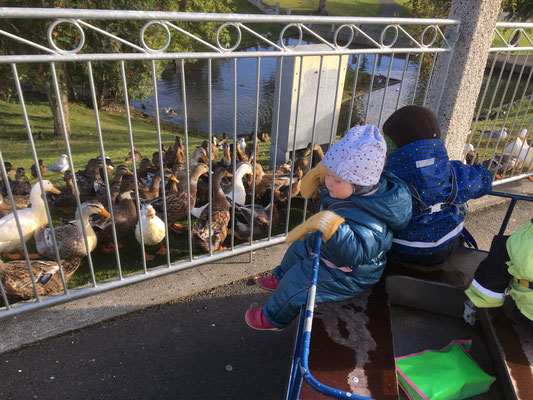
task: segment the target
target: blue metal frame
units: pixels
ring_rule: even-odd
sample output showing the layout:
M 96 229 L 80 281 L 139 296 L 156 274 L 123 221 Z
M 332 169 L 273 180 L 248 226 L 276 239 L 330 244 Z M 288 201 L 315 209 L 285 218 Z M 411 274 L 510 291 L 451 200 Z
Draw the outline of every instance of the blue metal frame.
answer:
M 299 325 L 290 378 L 289 385 L 287 392 L 287 399 L 297 399 L 299 395 L 303 379 L 316 391 L 322 394 L 333 398 L 340 399 L 373 400 L 373 399 L 330 387 L 321 383 L 313 377 L 308 367 L 308 363 L 311 335 L 312 322 L 314 311 L 317 282 L 320 254 L 320 249 L 322 241 L 322 232 L 317 232 L 315 236 L 315 240 L 313 252 L 313 268 L 311 285 L 308 292 L 307 302 L 305 306 L 305 313 L 303 305 L 300 315 Z

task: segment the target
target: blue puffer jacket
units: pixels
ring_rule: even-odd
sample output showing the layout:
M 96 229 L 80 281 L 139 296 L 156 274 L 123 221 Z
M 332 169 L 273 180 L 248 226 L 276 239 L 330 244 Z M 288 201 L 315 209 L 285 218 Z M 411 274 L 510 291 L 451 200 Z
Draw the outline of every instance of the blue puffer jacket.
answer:
M 450 161 L 443 141 L 439 139 L 430 139 L 412 142 L 389 155 L 385 168 L 416 188 L 421 199 L 427 207 L 446 201 L 452 189 L 452 167 L 457 179 L 458 192 L 453 204 L 460 205 L 471 199 L 481 197 L 490 191 L 492 187 L 492 178 L 490 172 L 480 165 L 467 165 L 459 161 Z M 395 230 L 392 250 L 400 254 L 429 255 L 445 251 L 453 239 L 460 235 L 463 229 L 464 216 L 456 206 L 449 207 L 437 212 L 426 214 L 420 214 L 420 208 L 413 197 L 413 218 L 404 230 Z
M 342 300 L 353 297 L 362 292 L 380 279 L 386 262 L 386 252 L 391 248 L 393 236 L 391 229 L 399 230 L 406 226 L 411 217 L 411 208 L 410 193 L 406 184 L 392 173 L 383 172 L 380 180 L 381 184 L 375 193 L 365 196 L 355 195 L 344 201 L 350 200 L 354 206 L 333 211 L 345 218 L 345 223 L 341 224 L 329 241 L 321 245 L 316 298 L 317 303 Z M 303 241 L 295 241 L 287 251 L 281 263 L 273 272 L 280 284 L 263 308 L 264 315 L 270 323 L 279 328 L 286 326 L 298 315 L 301 305 L 305 304 L 312 273 L 313 260 L 310 254 L 313 249 L 315 233 L 308 233 Z M 326 190 L 322 198 L 322 205 L 324 209 L 342 201 L 330 197 Z

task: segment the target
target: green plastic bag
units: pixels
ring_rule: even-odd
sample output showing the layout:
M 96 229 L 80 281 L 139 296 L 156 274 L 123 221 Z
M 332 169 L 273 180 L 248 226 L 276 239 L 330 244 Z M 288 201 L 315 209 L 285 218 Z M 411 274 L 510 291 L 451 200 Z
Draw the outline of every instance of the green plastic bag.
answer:
M 411 400 L 415 399 L 434 400 L 461 400 L 487 391 L 496 378 L 485 373 L 469 355 L 472 340 L 454 340 L 441 350 L 428 350 L 418 353 L 396 358 L 396 368 L 399 384 Z

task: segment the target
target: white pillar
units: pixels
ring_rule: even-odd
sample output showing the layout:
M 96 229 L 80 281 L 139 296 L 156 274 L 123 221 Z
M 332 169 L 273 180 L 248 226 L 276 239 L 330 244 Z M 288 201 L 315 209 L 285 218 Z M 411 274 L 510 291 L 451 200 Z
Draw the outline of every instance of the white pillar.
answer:
M 470 128 L 475 109 L 476 102 L 481 88 L 484 73 L 493 37 L 493 33 L 500 9 L 501 0 L 452 0 L 449 18 L 461 20 L 457 39 L 450 63 L 448 68 L 449 57 L 439 57 L 435 69 L 434 77 L 429 88 L 427 106 L 436 112 L 450 159 L 461 159 L 464 144 Z

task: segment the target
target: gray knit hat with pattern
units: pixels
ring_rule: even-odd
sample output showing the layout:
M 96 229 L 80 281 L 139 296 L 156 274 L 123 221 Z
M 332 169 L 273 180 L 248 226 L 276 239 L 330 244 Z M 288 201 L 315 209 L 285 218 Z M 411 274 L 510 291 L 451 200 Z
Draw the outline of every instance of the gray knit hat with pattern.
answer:
M 340 178 L 355 185 L 366 186 L 371 186 L 378 183 L 384 166 L 386 155 L 386 143 L 382 135 L 377 127 L 373 125 L 365 125 L 351 128 L 344 137 L 333 145 L 327 152 L 322 161 L 323 165 L 332 171 Z

